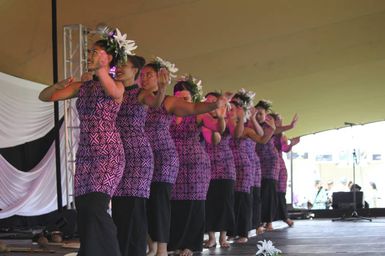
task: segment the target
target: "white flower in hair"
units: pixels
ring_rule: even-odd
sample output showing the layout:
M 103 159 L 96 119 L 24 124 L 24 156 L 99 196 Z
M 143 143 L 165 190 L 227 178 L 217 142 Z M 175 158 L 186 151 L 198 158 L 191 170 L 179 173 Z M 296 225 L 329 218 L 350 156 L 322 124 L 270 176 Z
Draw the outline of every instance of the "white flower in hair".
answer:
M 135 53 L 131 52 L 137 48 L 137 45 L 135 45 L 135 41 L 131 40 L 127 40 L 127 34 L 122 34 L 118 28 L 116 28 L 116 34 L 112 36 L 116 41 L 118 43 L 119 47 L 124 49 L 124 52 L 128 55 L 135 55 L 133 54 Z
M 264 241 L 259 241 L 257 245 L 258 250 L 256 254 L 257 255 L 270 256 L 274 256 L 278 255 L 283 252 L 282 251 L 278 249 L 273 246 L 273 242 L 269 240 L 270 241 L 262 240 Z
M 187 75 L 182 75 L 178 80 L 178 82 L 183 81 L 190 83 L 193 87 L 193 95 L 192 95 L 194 103 L 195 102 L 202 102 L 204 97 L 203 98 L 203 93 L 202 80 L 199 80 L 195 78 L 190 74 L 185 74 Z
M 157 62 L 162 66 L 166 68 L 169 72 L 170 73 L 170 77 L 175 78 L 176 76 L 176 74 L 175 74 L 178 70 L 179 69 L 175 66 L 176 65 L 159 57 L 156 57 L 155 60 Z

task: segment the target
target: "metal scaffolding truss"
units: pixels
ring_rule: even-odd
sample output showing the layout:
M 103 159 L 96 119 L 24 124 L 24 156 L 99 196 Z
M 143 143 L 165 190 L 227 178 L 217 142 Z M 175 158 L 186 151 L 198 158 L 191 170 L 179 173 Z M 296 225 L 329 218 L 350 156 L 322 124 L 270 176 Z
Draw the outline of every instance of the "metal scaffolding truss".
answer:
M 64 26 L 63 35 L 63 45 L 64 73 L 63 71 L 64 78 L 73 77 L 79 82 L 82 74 L 86 71 L 88 42 L 88 31 L 86 27 L 80 24 L 75 24 L 73 25 L 68 25 Z M 75 104 L 76 104 L 76 99 L 71 99 L 64 101 L 64 114 L 65 136 L 65 163 L 66 173 L 65 177 L 66 183 L 66 190 L 67 208 L 71 209 L 75 208 L 74 203 L 74 186 L 75 162 L 76 153 L 79 139 L 79 123 L 78 115 Z

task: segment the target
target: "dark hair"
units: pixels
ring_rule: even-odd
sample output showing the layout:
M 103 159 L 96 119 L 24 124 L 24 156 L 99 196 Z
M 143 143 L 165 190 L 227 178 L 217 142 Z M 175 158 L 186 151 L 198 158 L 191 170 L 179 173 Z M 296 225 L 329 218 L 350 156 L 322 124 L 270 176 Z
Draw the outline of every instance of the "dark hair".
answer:
M 269 114 L 276 122 L 279 116 L 279 114 L 275 112 L 273 112 Z
M 236 93 L 233 97 L 233 99 L 237 99 L 239 100 L 238 103 L 245 107 L 246 106 L 249 104 L 251 99 L 244 94 L 238 93 Z
M 111 66 L 109 67 L 113 67 L 117 65 L 117 59 L 115 55 L 115 53 L 110 50 L 108 50 L 108 43 L 106 39 L 102 39 L 97 41 L 93 44 L 105 50 L 107 53 L 108 54 L 112 56 L 112 59 L 109 65 Z
M 206 94 L 205 97 L 212 96 L 213 96 L 217 98 L 218 98 L 223 95 L 219 92 L 210 92 Z
M 186 81 L 180 81 L 176 83 L 173 90 L 174 94 L 179 91 L 181 91 L 185 90 L 189 91 L 192 97 L 195 95 L 194 90 L 192 87 L 192 85 Z
M 145 59 L 143 57 L 134 55 L 128 55 L 127 57 L 127 61 L 131 63 L 133 66 L 133 67 L 138 69 L 137 73 L 135 75 L 135 80 L 137 79 L 139 75 L 141 70 L 143 67 L 145 63 Z
M 265 100 L 260 100 L 255 106 L 255 108 L 261 108 L 267 111 L 271 111 L 272 106 L 271 102 L 269 102 Z
M 161 67 L 158 63 L 154 62 L 151 62 L 147 64 L 143 67 L 149 67 L 151 68 L 157 73 L 160 71 Z

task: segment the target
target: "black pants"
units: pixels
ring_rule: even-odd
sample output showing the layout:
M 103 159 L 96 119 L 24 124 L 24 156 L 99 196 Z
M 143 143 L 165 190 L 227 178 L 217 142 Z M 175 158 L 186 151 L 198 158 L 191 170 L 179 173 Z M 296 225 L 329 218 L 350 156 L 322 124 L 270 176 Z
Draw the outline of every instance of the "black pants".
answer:
M 252 208 L 251 193 L 242 192 L 238 192 L 236 191 L 234 195 L 235 195 L 234 211 L 235 213 L 235 228 L 230 233 L 229 231 L 229 236 L 235 236 L 248 237 L 248 232 L 251 228 Z
M 211 180 L 210 183 L 207 195 L 207 199 L 205 204 L 206 214 L 206 231 L 209 232 L 229 231 L 234 229 L 235 216 L 234 215 L 234 180 L 224 180 Z
M 277 211 L 276 218 L 277 220 L 281 220 L 285 221 L 288 219 L 288 215 L 286 199 L 286 192 L 277 192 L 277 197 L 278 201 L 277 206 Z
M 168 243 L 170 234 L 171 210 L 171 204 L 170 199 L 172 184 L 164 182 L 153 182 L 151 185 L 150 197 L 147 203 L 148 232 L 150 237 L 153 241 L 164 243 Z
M 128 256 L 132 255 L 139 256 L 146 256 L 147 242 L 146 244 L 147 233 L 146 199 L 147 198 L 130 197 L 119 196 L 112 198 L 112 214 L 113 220 L 117 228 L 117 235 L 122 256 Z
M 261 220 L 261 188 L 259 187 L 252 187 L 252 228 L 255 229 L 261 226 L 262 225 Z
M 261 218 L 262 222 L 264 222 L 269 223 L 273 221 L 275 217 L 277 205 L 276 183 L 276 181 L 272 179 L 262 179 L 261 184 L 261 199 L 262 203 Z
M 203 247 L 203 240 L 205 225 L 205 200 L 171 200 L 171 221 L 170 240 L 168 246 L 168 250 L 175 250 L 179 249 L 181 250 L 188 249 L 192 251 L 202 251 Z
M 78 230 L 80 238 L 80 248 L 77 256 L 119 256 L 121 255 L 118 244 L 116 227 L 111 217 L 107 212 L 110 199 L 109 195 L 98 192 L 94 192 L 88 194 L 82 195 L 75 198 L 78 216 L 77 220 L 78 222 Z

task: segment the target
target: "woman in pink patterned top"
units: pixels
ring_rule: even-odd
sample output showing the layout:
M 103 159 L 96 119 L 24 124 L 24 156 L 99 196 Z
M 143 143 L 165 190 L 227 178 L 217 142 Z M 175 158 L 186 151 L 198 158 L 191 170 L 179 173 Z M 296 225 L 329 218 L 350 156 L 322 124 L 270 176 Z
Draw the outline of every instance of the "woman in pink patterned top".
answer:
M 272 222 L 275 217 L 277 205 L 277 194 L 276 189 L 278 181 L 280 164 L 279 163 L 279 159 L 278 152 L 274 144 L 274 139 L 270 139 L 267 144 L 256 144 L 256 151 L 260 159 L 262 175 L 261 188 L 262 209 L 261 216 L 262 223 L 266 223 L 266 230 L 270 231 L 273 229 Z M 255 107 L 257 111 L 257 120 L 263 128 L 265 132 L 271 128 L 266 124 L 267 120 L 272 120 L 272 117 L 268 115 L 271 111 L 271 103 L 268 101 L 260 100 Z M 275 130 L 275 134 L 279 133 L 288 128 L 286 127 L 280 127 Z
M 179 160 L 177 151 L 169 129 L 170 125 L 176 116 L 193 116 L 211 111 L 217 107 L 216 104 L 202 103 L 191 103 L 177 97 L 166 95 L 160 107 L 156 108 L 149 108 L 145 128 L 146 133 L 153 150 L 154 160 L 154 171 L 150 191 L 150 196 L 147 205 L 149 244 L 150 251 L 147 255 L 167 256 L 167 245 L 170 236 L 171 208 L 171 189 L 176 180 L 179 168 Z M 141 72 L 141 84 L 144 89 L 156 93 L 159 91 L 158 84 L 159 72 L 161 68 L 167 68 L 167 66 L 158 61 L 153 61 L 145 65 Z
M 75 200 L 78 216 L 78 230 L 80 238 L 80 247 L 78 255 L 83 256 L 103 256 L 108 255 L 117 256 L 121 255 L 116 235 L 116 227 L 107 211 L 111 197 L 114 193 L 123 173 L 125 162 L 123 147 L 115 122 L 123 97 L 124 87 L 122 83 L 113 80 L 109 74 L 110 67 L 116 63 L 114 52 L 108 52 L 108 40 L 99 40 L 93 46 L 88 59 L 88 69 L 95 72 L 98 80 L 93 80 L 82 83 L 78 82 L 72 82 L 72 79 L 67 79 L 45 89 L 40 93 L 39 98 L 44 101 L 55 101 L 78 97 L 76 104 L 80 121 L 80 137 L 79 146 L 76 156 L 75 191 Z
M 122 105 L 117 117 L 116 123 L 120 133 L 123 144 L 126 161 L 124 173 L 112 200 L 112 217 L 117 227 L 119 244 L 121 250 L 122 256 L 134 255 L 141 256 L 145 256 L 147 247 L 147 223 L 146 204 L 149 197 L 154 165 L 152 149 L 144 129 L 147 116 L 148 107 L 159 107 L 164 98 L 166 87 L 168 84 L 168 74 L 166 69 L 160 70 L 159 89 L 159 93 L 154 95 L 152 91 L 147 91 L 141 88 L 135 83 L 145 62 L 144 58 L 137 56 L 127 56 L 127 63 L 120 65 L 116 69 L 116 80 L 122 81 L 125 87 Z
M 251 189 L 254 183 L 255 171 L 249 157 L 249 147 L 248 140 L 251 140 L 257 143 L 267 143 L 273 134 L 275 128 L 274 124 L 270 121 L 271 129 L 265 132 L 262 136 L 256 133 L 255 130 L 245 126 L 239 138 L 234 138 L 230 145 L 234 156 L 237 175 L 235 190 L 235 228 L 231 235 L 234 236 L 238 236 L 237 243 L 246 243 L 248 240 L 248 232 L 251 228 L 252 212 L 252 198 Z M 241 90 L 233 98 L 231 102 L 234 107 L 242 107 L 245 112 L 250 108 L 250 102 L 252 105 L 252 98 L 249 98 L 247 93 Z M 238 122 L 244 125 L 246 118 L 238 116 Z
M 175 118 L 170 127 L 170 131 L 175 143 L 178 154 L 180 165 L 176 181 L 171 194 L 171 225 L 169 249 L 182 251 L 180 255 L 189 256 L 193 254 L 193 251 L 201 251 L 203 241 L 205 214 L 205 202 L 210 179 L 210 160 L 200 141 L 200 128 L 203 124 L 211 127 L 212 123 L 208 124 L 209 121 L 202 116 L 191 116 L 182 118 Z M 174 87 L 174 95 L 188 102 L 192 102 L 193 98 L 199 101 L 197 86 L 192 80 L 184 80 L 177 83 Z M 216 102 L 208 103 L 197 103 L 212 106 L 211 111 L 217 108 L 224 107 L 228 100 L 222 96 L 218 98 Z
M 230 247 L 227 241 L 227 231 L 233 230 L 234 224 L 234 188 L 236 176 L 235 165 L 230 145 L 231 136 L 229 124 L 226 117 L 226 122 L 224 122 L 224 131 L 222 134 L 218 131 L 203 127 L 202 132 L 205 139 L 205 148 L 210 158 L 211 168 L 211 177 L 205 205 L 206 217 L 206 230 L 209 234 L 209 238 L 204 245 L 205 248 L 211 248 L 216 246 L 215 232 L 220 232 L 219 243 L 222 248 Z M 217 120 L 225 119 L 226 110 L 222 111 L 216 111 L 206 114 L 209 118 L 213 118 Z M 207 102 L 215 102 L 222 94 L 215 92 L 210 92 L 205 97 Z
M 288 145 L 288 140 L 286 136 L 281 132 L 281 133 L 274 135 L 274 143 L 276 148 L 278 152 L 279 160 L 279 173 L 277 191 L 277 198 L 278 202 L 277 209 L 277 219 L 280 219 L 287 223 L 289 227 L 293 226 L 294 222 L 288 217 L 288 213 L 286 205 L 286 199 L 287 177 L 287 171 L 283 157 L 283 152 L 290 152 L 293 146 L 299 143 L 299 137 L 291 139 Z M 274 113 L 270 115 L 274 118 L 276 126 L 280 129 L 283 125 L 282 124 L 282 117 L 278 114 Z

